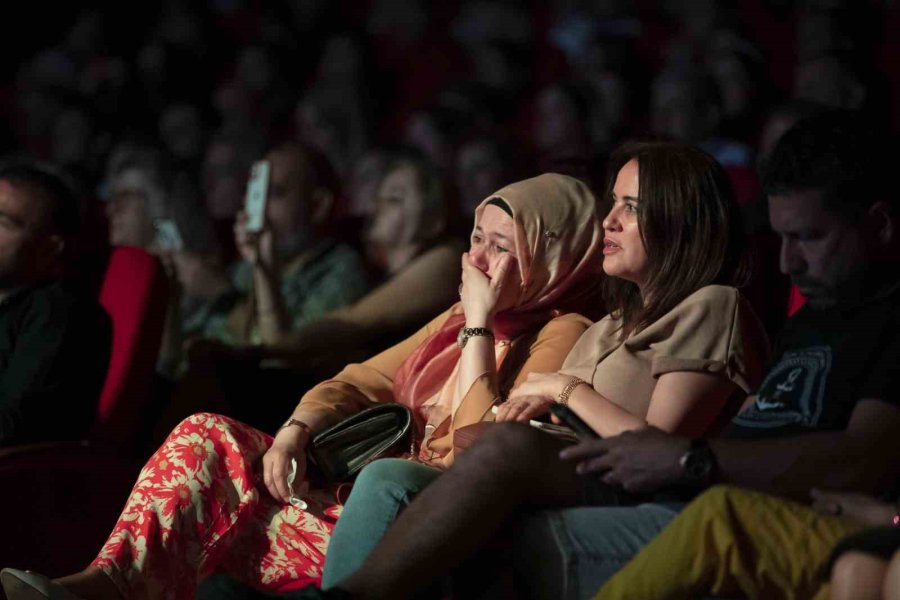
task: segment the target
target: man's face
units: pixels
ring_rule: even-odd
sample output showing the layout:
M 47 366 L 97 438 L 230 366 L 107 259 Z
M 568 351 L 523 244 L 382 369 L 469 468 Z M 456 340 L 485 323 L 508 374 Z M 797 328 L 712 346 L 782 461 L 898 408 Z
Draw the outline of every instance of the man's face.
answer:
M 283 256 L 290 256 L 302 249 L 308 242 L 311 235 L 312 203 L 311 193 L 305 180 L 306 176 L 295 155 L 289 152 L 276 151 L 269 154 L 266 158 L 271 162 L 270 178 L 266 204 L 266 219 L 268 225 L 274 233 L 279 252 Z
M 13 184 L 5 180 L 0 180 L 0 290 L 6 290 L 29 283 L 42 277 L 49 275 L 58 254 L 59 245 L 54 243 L 55 236 L 50 234 L 46 225 L 45 202 L 27 185 Z
M 792 282 L 797 285 L 812 307 L 819 309 L 831 307 L 854 299 L 858 294 L 871 253 L 861 226 L 829 209 L 824 203 L 821 192 L 816 190 L 769 196 L 769 217 L 772 228 L 781 237 L 780 270 L 791 277 Z

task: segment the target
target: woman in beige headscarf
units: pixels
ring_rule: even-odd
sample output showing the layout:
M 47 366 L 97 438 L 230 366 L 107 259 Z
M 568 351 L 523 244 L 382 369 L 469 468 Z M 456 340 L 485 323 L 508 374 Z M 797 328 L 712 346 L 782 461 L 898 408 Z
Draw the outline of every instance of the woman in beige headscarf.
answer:
M 595 198 L 581 181 L 561 175 L 547 174 L 502 188 L 478 207 L 469 253 L 464 254 L 460 301 L 407 340 L 362 363 L 349 365 L 332 379 L 311 388 L 274 438 L 225 416 L 197 414 L 182 422 L 145 466 L 121 516 L 106 544 L 88 570 L 53 582 L 35 573 L 26 573 L 23 587 L 58 594 L 67 590 L 87 599 L 123 597 L 194 598 L 199 579 L 217 569 L 260 588 L 275 590 L 319 580 L 330 533 L 340 512 L 333 488 L 301 491 L 308 508 L 304 511 L 290 504 L 291 496 L 306 487 L 306 447 L 313 434 L 377 403 L 398 402 L 411 408 L 417 427 L 418 459 L 441 468 L 452 461 L 452 442 L 455 429 L 481 420 L 497 399 L 533 371 L 554 371 L 591 322 L 572 311 L 584 309 L 598 280 L 602 236 Z M 289 490 L 287 479 L 291 459 L 297 461 L 296 486 Z

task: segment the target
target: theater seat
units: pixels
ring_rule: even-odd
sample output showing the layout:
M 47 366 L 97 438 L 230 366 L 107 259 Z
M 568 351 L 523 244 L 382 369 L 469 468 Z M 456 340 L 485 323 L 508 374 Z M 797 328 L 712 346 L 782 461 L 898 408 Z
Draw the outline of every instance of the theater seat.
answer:
M 115 522 L 145 457 L 139 455 L 145 432 L 153 423 L 146 413 L 166 309 L 167 279 L 159 260 L 139 248 L 120 247 L 113 250 L 106 269 L 99 300 L 110 315 L 113 331 L 110 365 L 98 402 L 95 421 L 90 438 L 79 442 L 49 442 L 0 449 L 0 510 L 0 566 L 34 569 L 53 577 L 82 569 L 93 559 Z
M 99 297 L 100 303 L 109 314 L 113 325 L 112 352 L 106 380 L 100 398 L 92 437 L 111 443 L 121 448 L 136 449 L 148 424 L 144 410 L 148 402 L 164 325 L 167 300 L 167 280 L 161 264 L 155 257 L 142 249 L 130 247 L 117 247 L 112 251 Z
M 759 201 L 762 193 L 756 169 L 748 166 L 728 165 L 724 169 L 733 189 L 735 195 L 735 199 L 740 207 Z
M 787 313 L 789 317 L 794 315 L 806 302 L 806 298 L 801 293 L 796 285 L 792 285 L 790 291 L 788 300 Z

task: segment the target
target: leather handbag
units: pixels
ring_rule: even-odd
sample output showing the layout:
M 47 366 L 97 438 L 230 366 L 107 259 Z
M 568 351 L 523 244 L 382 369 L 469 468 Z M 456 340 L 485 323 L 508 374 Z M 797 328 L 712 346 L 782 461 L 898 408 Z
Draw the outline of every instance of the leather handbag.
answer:
M 395 456 L 408 452 L 415 454 L 411 411 L 404 405 L 393 403 L 379 405 L 362 411 L 321 432 L 314 437 L 308 449 L 308 457 L 329 483 L 350 480 L 368 463 L 378 458 Z

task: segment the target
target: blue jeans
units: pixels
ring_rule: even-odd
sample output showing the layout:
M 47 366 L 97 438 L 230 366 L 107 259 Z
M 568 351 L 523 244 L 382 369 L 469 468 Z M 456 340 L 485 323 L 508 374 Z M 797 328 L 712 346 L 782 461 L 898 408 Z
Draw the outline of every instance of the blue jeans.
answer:
M 684 505 L 680 503 L 646 503 L 635 506 L 619 507 L 588 506 L 536 511 L 517 521 L 512 532 L 512 561 L 516 579 L 529 598 L 579 600 L 593 597 L 605 581 L 620 569 L 667 525 Z
M 411 502 L 412 498 L 438 477 L 443 471 L 413 461 L 389 458 L 375 461 L 361 471 L 334 529 L 328 547 L 321 586 L 326 589 L 334 586 L 359 569 L 395 519 L 402 508 Z
M 516 579 L 532 598 L 579 599 L 592 597 L 606 580 L 616 572 L 667 525 L 683 507 L 683 503 L 673 502 L 663 503 L 653 502 L 631 507 L 610 507 L 588 506 L 531 512 L 514 522 L 510 533 L 512 566 Z M 323 576 L 323 588 L 332 587 L 360 568 L 400 511 L 418 493 L 440 475 L 441 471 L 415 462 L 397 459 L 384 459 L 372 463 L 361 472 L 330 540 Z

